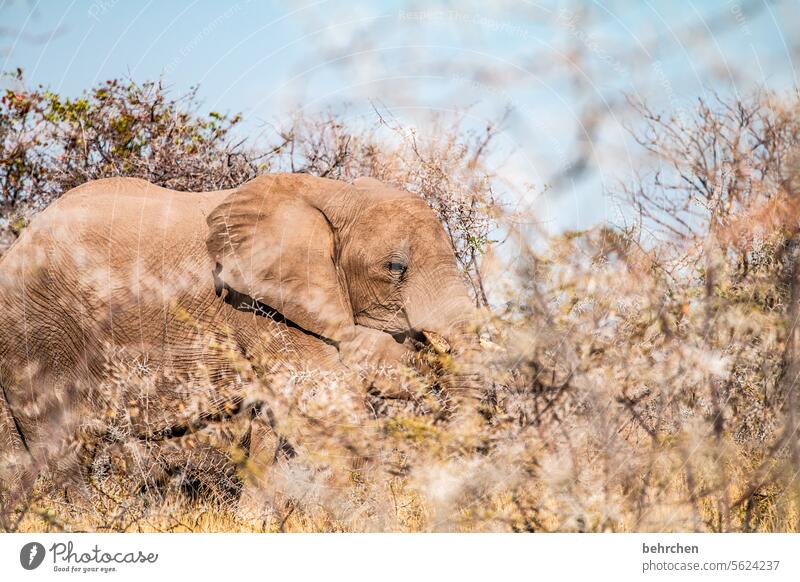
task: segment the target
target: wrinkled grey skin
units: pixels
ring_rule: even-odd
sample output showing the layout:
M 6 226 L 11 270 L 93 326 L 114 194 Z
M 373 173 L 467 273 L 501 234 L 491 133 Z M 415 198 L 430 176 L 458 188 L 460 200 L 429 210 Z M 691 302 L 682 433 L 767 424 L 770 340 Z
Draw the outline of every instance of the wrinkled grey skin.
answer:
M 198 369 L 211 386 L 199 417 L 218 417 L 235 390 L 237 371 L 230 354 L 272 370 L 337 369 L 357 363 L 395 364 L 410 360 L 410 347 L 428 339 L 437 349 L 458 351 L 472 345 L 465 326 L 473 308 L 457 269 L 448 238 L 433 212 L 417 197 L 368 178 L 351 184 L 303 175 L 277 174 L 260 177 L 234 190 L 190 194 L 167 190 L 137 179 L 108 179 L 89 183 L 67 193 L 40 214 L 0 261 L 0 447 L 30 461 L 20 480 L 30 479 L 75 429 L 77 415 L 85 424 L 96 400 L 120 399 L 117 408 L 129 410 L 136 438 L 169 437 L 182 431 L 179 411 L 188 397 L 182 387 L 196 379 Z M 152 392 L 131 394 L 104 392 L 116 360 L 136 365 L 154 378 Z M 448 377 L 450 387 L 459 397 L 478 398 L 474 377 Z

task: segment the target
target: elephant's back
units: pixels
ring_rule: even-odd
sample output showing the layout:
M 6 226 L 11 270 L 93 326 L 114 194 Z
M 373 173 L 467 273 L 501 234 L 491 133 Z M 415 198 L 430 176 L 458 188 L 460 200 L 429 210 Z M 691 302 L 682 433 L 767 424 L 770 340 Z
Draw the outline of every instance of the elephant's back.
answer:
M 88 183 L 64 195 L 37 216 L 0 261 L 0 323 L 4 324 L 0 337 L 0 357 L 5 360 L 11 351 L 18 351 L 20 337 L 26 337 L 26 359 L 34 357 L 30 350 L 41 351 L 38 358 L 48 360 L 52 368 L 74 370 L 74 355 L 98 350 L 103 346 L 139 346 L 141 351 L 148 351 L 165 340 L 164 334 L 169 322 L 180 316 L 175 310 L 175 305 L 188 304 L 197 305 L 196 297 L 201 294 L 203 306 L 210 305 L 213 289 L 210 260 L 205 250 L 207 195 L 171 191 L 136 179 L 111 179 Z
M 210 199 L 215 193 L 186 193 L 162 188 L 140 179 L 112 178 L 87 183 L 66 193 L 37 216 L 3 257 L 3 270 L 38 269 L 44 266 L 64 267 L 71 264 L 88 275 L 96 268 L 115 271 L 136 263 L 141 268 L 150 268 L 161 262 L 173 264 L 182 256 L 197 254 L 198 246 L 203 247 L 207 229 L 204 218 L 215 201 Z
M 105 234 L 113 243 L 117 236 L 121 242 L 131 236 L 155 241 L 204 236 L 206 215 L 218 202 L 224 192 L 196 193 L 177 191 L 161 187 L 141 179 L 131 178 L 109 178 L 86 183 L 66 193 L 46 209 L 37 219 L 51 228 L 64 229 L 62 233 L 77 232 L 83 234 L 86 243 L 92 244 L 95 238 L 103 239 Z

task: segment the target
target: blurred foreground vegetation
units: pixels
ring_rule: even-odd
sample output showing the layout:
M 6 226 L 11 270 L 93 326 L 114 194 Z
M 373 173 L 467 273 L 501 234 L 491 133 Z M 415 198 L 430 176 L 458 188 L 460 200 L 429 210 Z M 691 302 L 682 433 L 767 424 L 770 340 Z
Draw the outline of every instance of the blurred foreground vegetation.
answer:
M 298 116 L 273 129 L 264 146 L 237 139 L 239 116 L 201 112 L 194 92 L 172 99 L 160 84 L 111 80 L 75 100 L 25 86 L 21 73 L 0 101 L 0 229 L 7 248 L 34 214 L 65 191 L 88 180 L 111 176 L 138 176 L 170 188 L 198 191 L 233 187 L 263 172 L 294 171 L 347 180 L 368 174 L 424 196 L 443 221 L 468 285 L 485 317 L 476 323 L 489 343 L 480 358 L 491 379 L 480 420 L 450 422 L 434 385 L 411 374 L 352 376 L 347 387 L 324 378 L 249 378 L 251 394 L 269 403 L 281 433 L 299 453 L 290 459 L 277 439 L 248 459 L 224 436 L 232 430 L 223 424 L 174 445 L 189 455 L 182 473 L 168 473 L 158 489 L 130 490 L 131 473 L 167 465 L 166 455 L 123 443 L 98 449 L 86 499 L 72 499 L 43 475 L 32 503 L 14 510 L 5 527 L 24 530 L 233 531 L 800 531 L 800 442 L 798 412 L 800 262 L 797 95 L 758 94 L 743 100 L 699 101 L 691 115 L 673 116 L 634 102 L 643 123 L 635 136 L 642 153 L 641 175 L 619 177 L 623 186 L 613 193 L 624 209 L 624 223 L 553 235 L 532 229 L 537 220 L 501 202 L 535 193 L 515 190 L 486 161 L 502 122 L 474 133 L 458 117 L 440 118 L 423 133 L 380 113 L 373 125 L 341 115 Z M 215 494 L 217 478 L 245 483 L 242 501 Z M 137 382 L 135 372 L 114 370 L 113 382 Z M 186 496 L 186 479 L 200 484 Z

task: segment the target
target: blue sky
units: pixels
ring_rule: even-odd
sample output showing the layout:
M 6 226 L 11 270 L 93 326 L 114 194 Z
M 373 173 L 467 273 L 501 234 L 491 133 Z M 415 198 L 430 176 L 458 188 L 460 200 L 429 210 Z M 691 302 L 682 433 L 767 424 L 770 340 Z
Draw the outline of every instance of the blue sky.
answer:
M 479 128 L 509 105 L 514 110 L 498 143 L 495 168 L 515 184 L 531 184 L 539 191 L 557 177 L 582 145 L 589 149 L 593 169 L 579 178 L 555 183 L 549 191 L 531 201 L 550 230 L 584 227 L 615 218 L 607 193 L 637 165 L 637 154 L 622 126 L 635 123 L 621 105 L 623 90 L 646 99 L 658 109 L 690 111 L 696 98 L 713 92 L 746 95 L 758 86 L 786 90 L 797 85 L 796 57 L 800 6 L 796 1 L 642 2 L 530 2 L 525 0 L 485 2 L 339 1 L 262 2 L 255 0 L 223 3 L 200 0 L 175 2 L 104 0 L 41 1 L 0 0 L 0 58 L 6 71 L 22 66 L 29 81 L 73 96 L 108 78 L 129 76 L 138 81 L 163 77 L 177 94 L 198 83 L 204 108 L 243 113 L 247 122 L 242 131 L 256 136 L 265 122 L 277 122 L 297 107 L 313 111 L 350 104 L 349 115 L 371 115 L 371 103 L 379 103 L 402 121 L 423 130 L 432 113 L 469 109 L 468 122 Z M 596 131 L 585 125 L 585 110 L 592 105 L 604 114 Z

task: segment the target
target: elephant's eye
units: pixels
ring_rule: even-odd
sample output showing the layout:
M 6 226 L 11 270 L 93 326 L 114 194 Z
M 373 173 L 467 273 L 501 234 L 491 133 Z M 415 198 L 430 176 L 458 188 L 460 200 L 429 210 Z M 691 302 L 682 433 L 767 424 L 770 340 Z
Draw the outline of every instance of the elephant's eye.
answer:
M 394 276 L 399 276 L 403 275 L 406 271 L 407 267 L 404 263 L 397 261 L 388 261 L 385 266 Z

